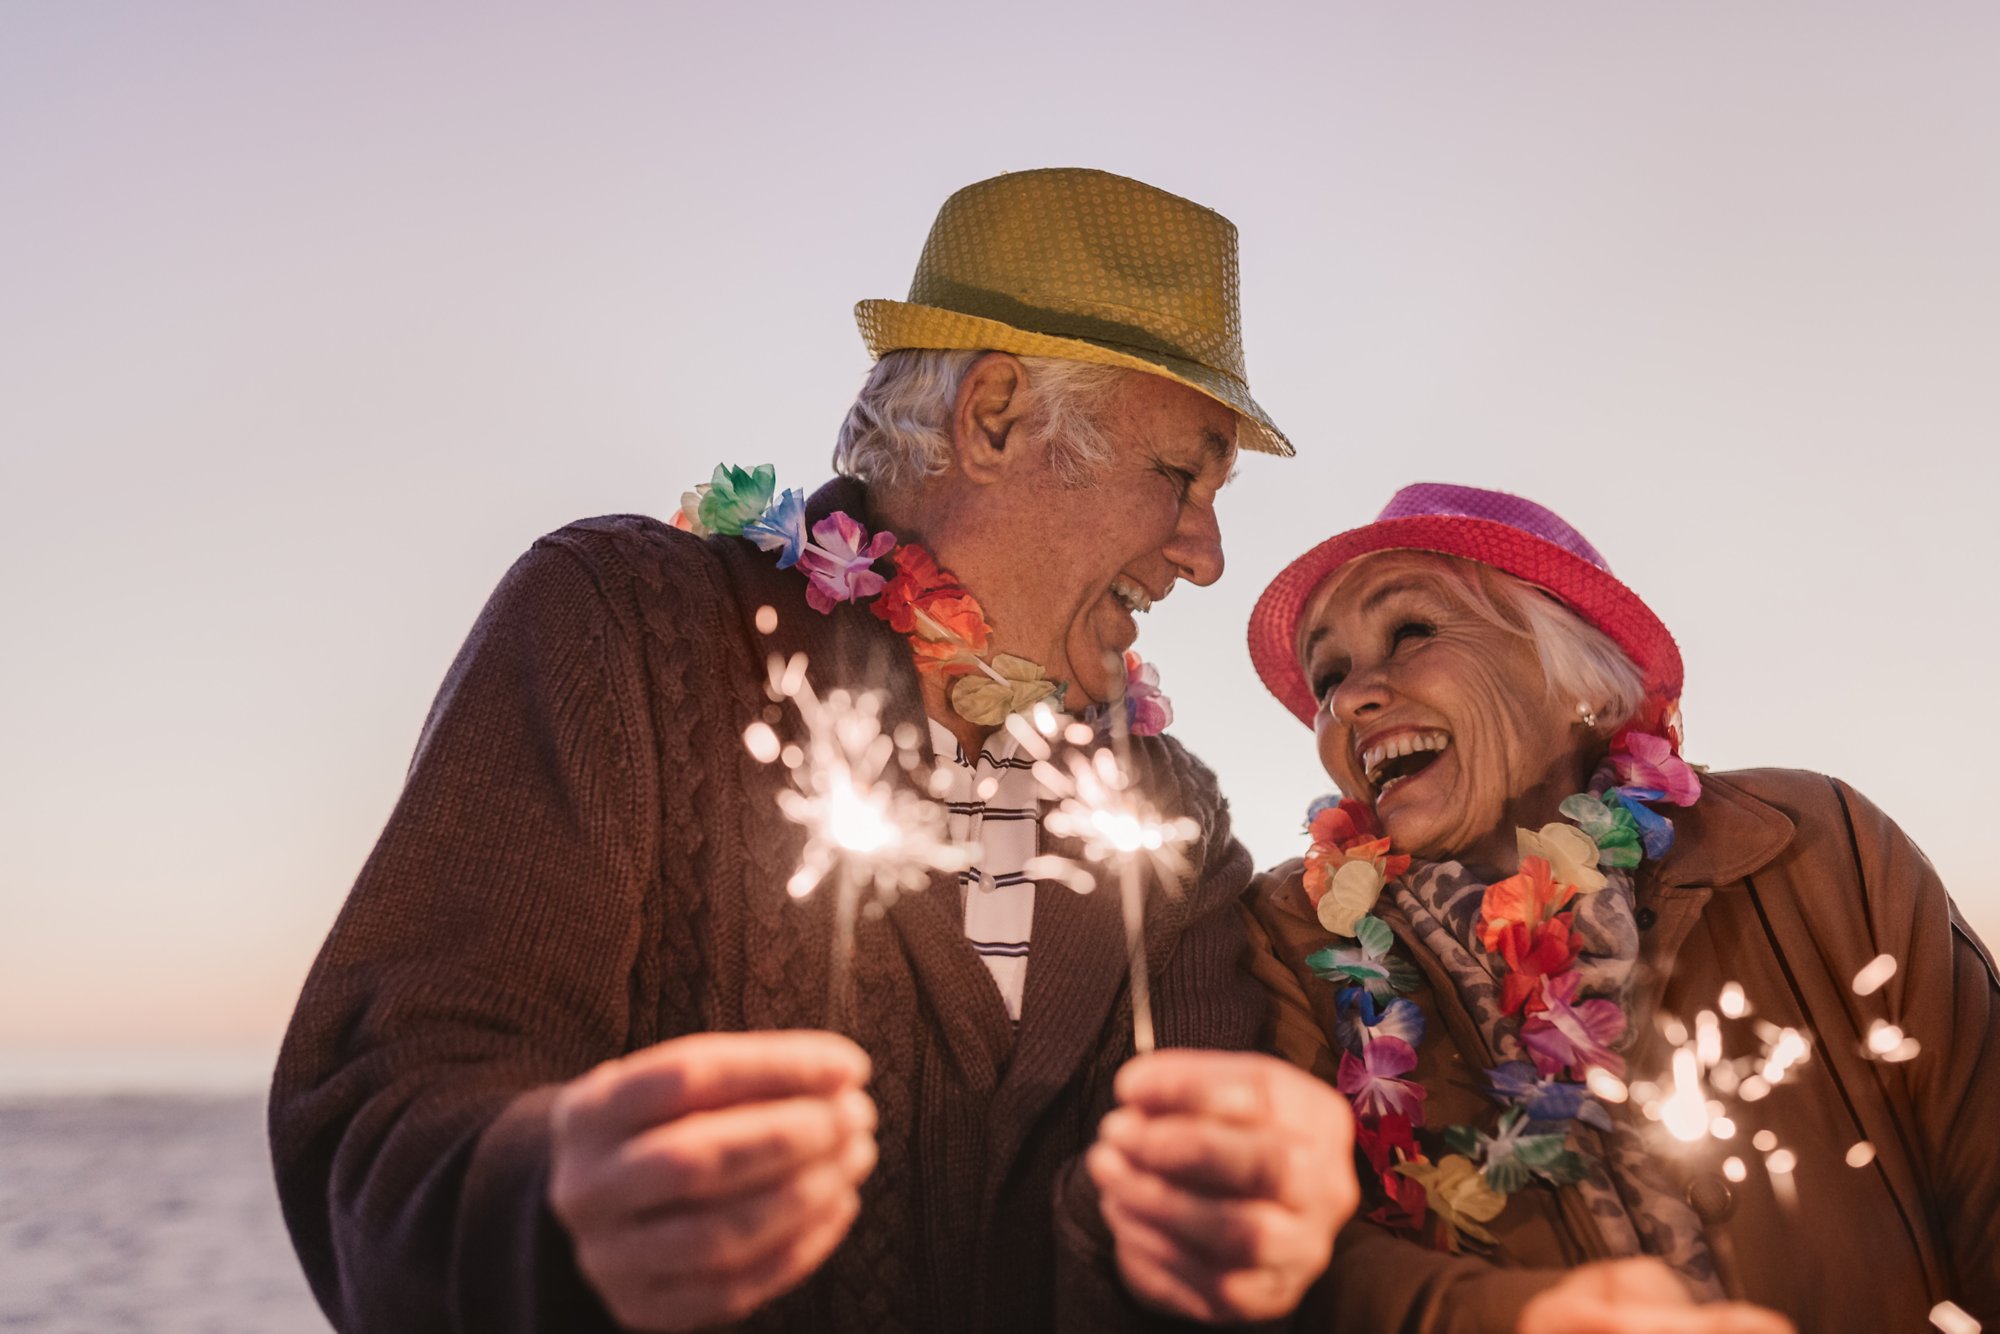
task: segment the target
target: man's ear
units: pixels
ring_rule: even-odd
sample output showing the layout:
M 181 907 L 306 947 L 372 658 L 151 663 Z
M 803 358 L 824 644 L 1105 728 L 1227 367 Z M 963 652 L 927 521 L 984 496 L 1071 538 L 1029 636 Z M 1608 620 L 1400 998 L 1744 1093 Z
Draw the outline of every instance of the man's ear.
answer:
M 974 361 L 959 386 L 952 417 L 953 450 L 959 467 L 969 480 L 982 485 L 997 481 L 1011 465 L 1018 465 L 1023 436 L 1014 429 L 1026 405 L 1027 370 L 1017 357 L 1007 353 L 991 352 Z

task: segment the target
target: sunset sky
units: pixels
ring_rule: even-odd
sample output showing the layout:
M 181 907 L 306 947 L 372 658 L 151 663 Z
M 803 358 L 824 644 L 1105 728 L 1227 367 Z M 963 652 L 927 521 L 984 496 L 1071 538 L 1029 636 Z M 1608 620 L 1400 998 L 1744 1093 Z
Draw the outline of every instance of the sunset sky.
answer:
M 308 965 L 391 805 L 432 692 L 490 588 L 534 536 L 586 514 L 669 511 L 718 461 L 775 463 L 787 485 L 824 479 L 834 430 L 867 365 L 850 313 L 856 299 L 902 296 L 936 206 L 956 187 L 1007 169 L 1084 164 L 1135 176 L 1219 209 L 1240 226 L 1251 387 L 1300 449 L 1295 461 L 1248 456 L 1222 507 L 1228 573 L 1157 608 L 1140 641 L 1178 705 L 1177 732 L 1217 770 L 1260 865 L 1296 854 L 1303 804 L 1327 787 L 1305 732 L 1255 683 L 1241 639 L 1250 604 L 1273 572 L 1320 537 L 1368 519 L 1401 483 L 1439 479 L 1519 490 L 1571 519 L 1678 634 L 1688 665 L 1688 757 L 1715 766 L 1788 765 L 1839 773 L 1887 808 L 1928 851 L 1976 928 L 2000 939 L 1992 821 L 2000 414 L 2000 9 L 1968 3 L 878 5 L 30 3 L 0 12 L 0 772 L 0 1081 L 54 1063 L 142 1080 L 267 1062 Z

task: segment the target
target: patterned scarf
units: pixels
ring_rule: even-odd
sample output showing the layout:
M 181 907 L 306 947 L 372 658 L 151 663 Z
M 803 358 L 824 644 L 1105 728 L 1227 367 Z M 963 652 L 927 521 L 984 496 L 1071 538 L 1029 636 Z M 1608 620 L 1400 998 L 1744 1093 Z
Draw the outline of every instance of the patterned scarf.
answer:
M 1611 1134 L 1573 1119 L 1566 1144 L 1589 1164 L 1586 1175 L 1576 1183 L 1609 1251 L 1617 1257 L 1652 1255 L 1672 1266 L 1704 1301 L 1725 1296 L 1697 1214 L 1669 1185 L 1628 1119 L 1614 1111 Z M 1488 1065 L 1528 1058 L 1521 1039 L 1521 1016 L 1504 1012 L 1500 980 L 1505 965 L 1485 948 L 1480 939 L 1480 909 L 1487 887 L 1458 862 L 1414 862 L 1406 874 L 1390 882 L 1377 914 L 1399 917 L 1402 925 L 1443 967 L 1488 1049 Z M 1613 1000 L 1628 1011 L 1627 1042 L 1650 1017 L 1630 1014 L 1639 946 L 1633 877 L 1629 870 L 1607 867 L 1605 888 L 1574 901 L 1574 931 L 1582 947 L 1576 963 L 1583 995 Z M 1589 790 L 1598 796 L 1617 782 L 1608 767 L 1594 777 Z

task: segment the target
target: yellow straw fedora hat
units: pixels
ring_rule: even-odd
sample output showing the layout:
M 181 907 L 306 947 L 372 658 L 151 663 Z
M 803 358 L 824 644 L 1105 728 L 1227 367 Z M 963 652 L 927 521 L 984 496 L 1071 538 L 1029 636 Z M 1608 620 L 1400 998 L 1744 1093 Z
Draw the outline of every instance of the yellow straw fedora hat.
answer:
M 1126 367 L 1183 383 L 1238 412 L 1244 424 L 1242 448 L 1293 456 L 1291 444 L 1249 393 L 1244 366 L 1238 296 L 1237 233 L 1233 223 L 1211 210 L 1138 181 L 1097 170 L 1062 168 L 1011 173 L 966 186 L 944 202 L 925 244 L 907 301 L 867 300 L 856 305 L 856 320 L 872 357 L 901 349 L 984 349 Z

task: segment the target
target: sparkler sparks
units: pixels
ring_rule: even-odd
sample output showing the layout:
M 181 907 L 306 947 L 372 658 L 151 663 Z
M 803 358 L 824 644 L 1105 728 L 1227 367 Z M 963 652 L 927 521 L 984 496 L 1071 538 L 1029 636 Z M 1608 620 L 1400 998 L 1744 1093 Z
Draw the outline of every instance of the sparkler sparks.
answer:
M 1980 1321 L 1948 1299 L 1935 1305 L 1929 1313 L 1929 1322 L 1944 1334 L 1980 1334 L 1982 1326 Z
M 1131 778 L 1123 701 L 1111 705 L 1112 743 L 1087 752 L 1074 748 L 1065 754 L 1062 768 L 1052 762 L 1052 749 L 1043 738 L 1058 733 L 1053 717 L 1031 729 L 1010 717 L 1008 724 L 1035 758 L 1033 774 L 1055 806 L 1043 821 L 1049 832 L 1080 841 L 1086 860 L 1113 865 L 1118 872 L 1127 945 L 1136 1052 L 1144 1055 L 1155 1047 L 1144 936 L 1145 878 L 1149 872 L 1166 884 L 1175 884 L 1188 867 L 1178 848 L 1198 835 L 1198 826 L 1190 817 L 1163 818 L 1139 797 Z M 1077 866 L 1072 872 L 1094 883 L 1088 872 Z M 1074 739 L 1074 724 L 1063 730 L 1066 739 Z M 1043 864 L 1061 859 L 1037 858 Z
M 1857 973 L 1852 983 L 1852 990 L 1855 995 L 1865 997 L 1880 989 L 1897 971 L 1897 962 L 1893 956 L 1882 954 L 1875 957 Z
M 832 874 L 836 885 L 833 951 L 829 981 L 829 1027 L 838 1027 L 848 1008 L 849 968 L 856 919 L 866 896 L 885 904 L 902 892 L 925 887 L 932 871 L 960 872 L 974 864 L 978 850 L 950 841 L 945 808 L 896 778 L 890 767 L 913 768 L 919 761 L 914 728 L 899 728 L 894 736 L 882 730 L 882 695 L 834 690 L 821 700 L 806 680 L 806 655 L 794 654 L 790 659 L 770 658 L 767 691 L 774 703 L 791 700 L 806 727 L 805 744 L 783 744 L 768 721 L 753 722 L 744 733 L 745 746 L 760 763 L 781 763 L 790 771 L 792 786 L 777 794 L 781 812 L 807 832 L 806 847 L 786 889 L 794 898 L 806 898 Z

